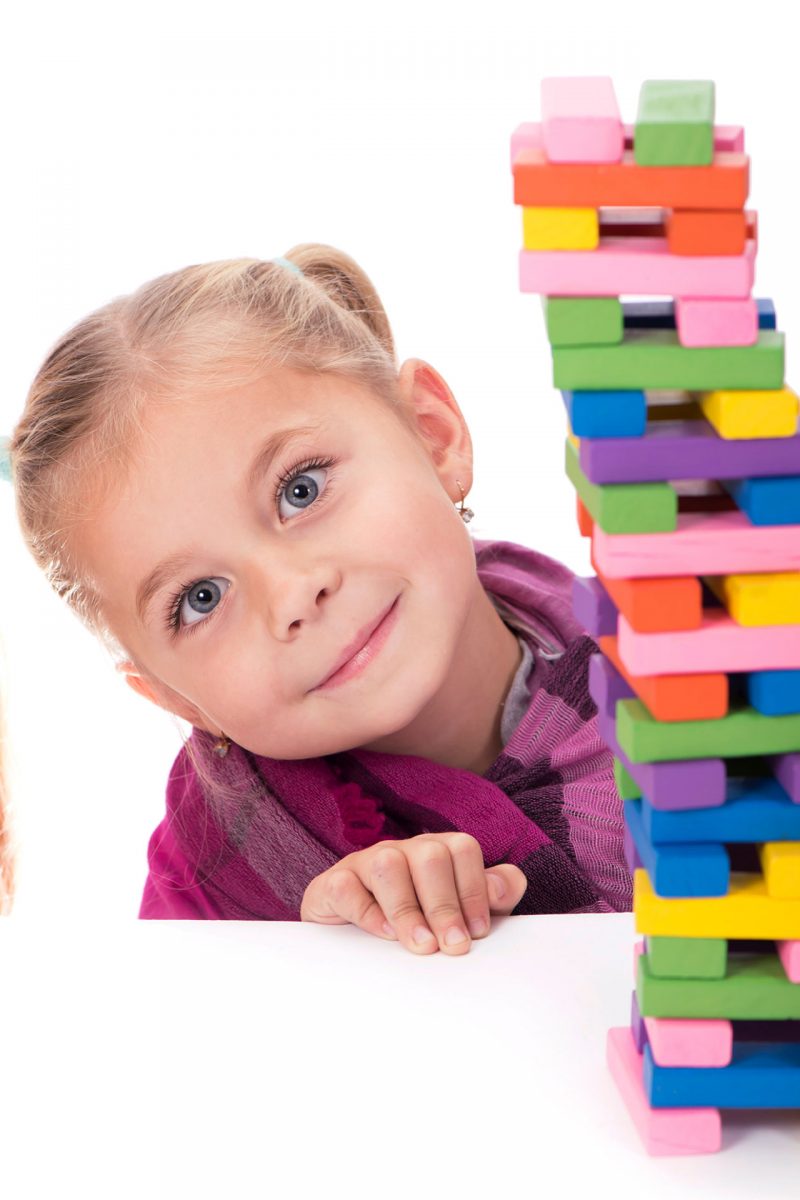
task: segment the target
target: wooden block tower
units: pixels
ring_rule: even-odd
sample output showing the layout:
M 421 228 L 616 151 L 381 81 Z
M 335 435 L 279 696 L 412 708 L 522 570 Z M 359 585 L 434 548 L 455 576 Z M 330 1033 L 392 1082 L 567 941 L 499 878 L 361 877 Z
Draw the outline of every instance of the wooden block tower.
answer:
M 635 947 L 635 980 L 630 1025 L 608 1031 L 608 1064 L 649 1154 L 692 1154 L 721 1148 L 721 1109 L 800 1108 L 800 444 L 797 395 L 784 381 L 784 341 L 771 300 L 752 298 L 758 218 L 746 208 L 750 172 L 742 128 L 714 125 L 714 84 L 707 81 L 645 81 L 634 126 L 623 126 L 610 78 L 543 80 L 541 122 L 519 125 L 511 144 L 515 203 L 522 207 L 521 291 L 540 293 L 552 352 L 554 380 L 567 412 L 566 473 L 576 489 L 579 531 L 591 540 L 592 577 L 575 581 L 574 611 L 603 651 L 591 662 L 590 685 L 602 735 L 614 753 L 616 782 L 625 807 L 626 853 L 634 878 L 634 923 L 645 939 Z

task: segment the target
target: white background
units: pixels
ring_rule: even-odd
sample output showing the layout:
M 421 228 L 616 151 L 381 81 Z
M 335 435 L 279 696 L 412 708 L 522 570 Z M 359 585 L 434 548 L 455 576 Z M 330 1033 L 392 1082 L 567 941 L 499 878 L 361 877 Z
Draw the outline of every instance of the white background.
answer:
M 475 451 L 474 534 L 530 544 L 587 573 L 589 559 L 573 524 L 573 494 L 561 470 L 565 417 L 553 387 L 538 298 L 517 292 L 520 213 L 512 204 L 508 141 L 516 124 L 539 117 L 539 80 L 546 75 L 611 74 L 625 121 L 634 121 L 640 83 L 647 78 L 711 78 L 717 82 L 717 122 L 745 124 L 752 163 L 751 202 L 761 217 L 756 294 L 774 297 L 782 330 L 797 328 L 797 128 L 796 47 L 789 4 L 591 4 L 316 2 L 289 5 L 130 4 L 29 6 L 6 27 L 0 57 L 0 110 L 3 114 L 3 385 L 0 391 L 0 432 L 8 433 L 22 411 L 27 388 L 51 344 L 80 316 L 156 275 L 193 262 L 239 256 L 274 257 L 301 241 L 325 241 L 351 252 L 372 278 L 387 308 L 401 359 L 415 355 L 431 361 L 450 383 L 471 429 Z M 49 590 L 20 541 L 9 487 L 0 485 L 0 632 L 11 774 L 19 849 L 18 913 L 115 919 L 136 915 L 145 873 L 146 840 L 163 812 L 165 779 L 180 744 L 180 723 L 130 692 L 101 649 Z

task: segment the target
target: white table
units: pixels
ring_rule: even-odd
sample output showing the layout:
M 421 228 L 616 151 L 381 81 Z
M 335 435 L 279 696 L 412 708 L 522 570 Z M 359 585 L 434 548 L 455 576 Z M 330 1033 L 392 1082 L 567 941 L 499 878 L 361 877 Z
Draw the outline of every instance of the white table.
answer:
M 0 1192 L 5 1200 L 79 1197 L 83 1200 L 336 1197 L 376 1200 L 558 1196 L 679 1197 L 687 1187 L 701 1197 L 796 1197 L 800 1186 L 800 1115 L 724 1113 L 724 1148 L 714 1156 L 648 1159 L 604 1065 L 606 1028 L 627 1023 L 632 985 L 633 919 L 622 915 L 496 918 L 492 932 L 464 957 L 415 957 L 396 944 L 382 942 L 351 926 L 324 927 L 305 923 L 159 922 L 102 923 L 86 928 L 56 919 L 45 927 L 13 917 L 0 922 L 0 1030 Z

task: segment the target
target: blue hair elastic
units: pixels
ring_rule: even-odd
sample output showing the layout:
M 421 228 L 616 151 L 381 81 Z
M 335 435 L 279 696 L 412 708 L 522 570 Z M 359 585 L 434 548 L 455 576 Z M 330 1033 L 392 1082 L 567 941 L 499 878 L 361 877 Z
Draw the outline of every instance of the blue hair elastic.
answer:
M 303 274 L 302 270 L 298 265 L 283 257 L 276 257 L 271 260 L 272 262 L 283 266 L 302 276 Z
M 0 436 L 0 479 L 11 482 L 11 475 L 10 438 L 4 436 Z

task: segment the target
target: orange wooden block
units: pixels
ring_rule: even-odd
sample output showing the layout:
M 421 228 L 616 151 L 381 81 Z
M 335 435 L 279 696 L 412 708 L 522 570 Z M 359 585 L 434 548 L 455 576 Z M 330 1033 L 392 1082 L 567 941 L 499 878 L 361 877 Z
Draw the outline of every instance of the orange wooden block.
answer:
M 670 253 L 687 256 L 708 255 L 740 255 L 744 253 L 747 236 L 747 216 L 743 211 L 674 210 L 667 219 L 667 236 Z
M 746 240 L 758 241 L 758 220 L 756 210 L 710 211 L 703 209 L 679 209 L 675 211 L 646 207 L 637 209 L 623 208 L 600 208 L 599 213 L 599 231 L 601 240 L 610 237 L 661 237 L 669 239 L 672 253 L 695 254 L 744 254 Z M 673 244 L 674 237 L 685 238 L 698 224 L 712 226 L 708 242 L 702 241 L 703 249 L 676 249 Z M 736 249 L 715 249 L 710 247 L 735 244 Z M 735 224 L 737 235 L 735 240 L 730 230 Z M 671 226 L 676 232 L 670 233 Z
M 729 699 L 728 676 L 723 673 L 713 673 L 684 675 L 632 676 L 623 665 L 617 651 L 617 638 L 613 636 L 600 636 L 598 640 L 601 649 L 655 719 L 663 722 L 715 719 L 727 716 Z
M 678 577 L 623 579 L 609 579 L 598 570 L 592 557 L 592 565 L 601 583 L 618 609 L 627 619 L 634 630 L 643 633 L 687 630 L 700 628 L 702 621 L 702 588 L 699 580 L 694 577 Z
M 549 163 L 543 150 L 529 148 L 518 152 L 513 165 L 514 187 L 514 203 L 525 206 L 570 206 L 574 207 L 659 206 L 664 208 L 732 210 L 744 207 L 749 189 L 749 157 L 741 153 L 717 153 L 711 165 L 682 167 L 638 166 L 631 152 L 625 153 L 620 163 L 588 164 Z
M 576 499 L 577 518 L 580 535 L 584 537 L 591 537 L 593 528 L 593 519 L 578 495 Z

